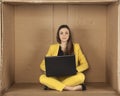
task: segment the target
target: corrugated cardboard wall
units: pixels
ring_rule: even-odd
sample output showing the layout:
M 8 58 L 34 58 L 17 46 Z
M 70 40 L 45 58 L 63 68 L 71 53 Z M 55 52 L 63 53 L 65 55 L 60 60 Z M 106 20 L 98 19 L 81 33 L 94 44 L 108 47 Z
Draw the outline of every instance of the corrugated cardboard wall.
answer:
M 120 3 L 119 1 L 118 10 L 118 19 L 119 17 L 118 22 L 118 26 L 119 24 L 118 30 L 119 34 L 118 32 L 118 69 L 117 67 L 118 73 L 118 90 L 120 94 L 120 62 L 119 64 L 120 60 Z
M 4 11 L 2 11 L 2 21 L 5 21 L 3 22 L 2 23 L 2 44 L 3 42 L 2 47 L 2 88 L 5 89 L 3 88 L 7 88 L 14 82 L 14 78 L 15 74 L 14 76 L 15 70 L 14 72 L 15 68 L 15 47 L 14 43 L 15 41 L 14 37 L 15 39 L 14 33 L 15 35 L 14 28 L 14 7 L 9 5 L 4 5 L 3 8 Z
M 90 67 L 86 74 L 87 82 L 106 82 L 106 15 L 106 8 L 108 8 L 104 5 L 63 5 L 65 4 L 59 5 L 54 5 L 50 4 L 52 5 L 27 5 L 15 6 L 15 82 L 39 82 L 38 79 L 41 72 L 39 68 L 39 65 L 44 57 L 49 47 L 49 45 L 56 42 L 56 31 L 59 25 L 64 24 L 68 24 L 71 28 L 73 32 L 72 34 L 73 34 L 74 41 L 80 43 L 80 44 L 87 59 L 89 63 Z
M 107 56 L 106 54 L 107 60 L 106 58 L 107 66 L 107 71 L 106 69 L 107 75 L 107 81 L 112 85 L 114 89 L 117 89 L 117 81 L 118 83 L 117 75 L 118 74 L 117 71 L 118 64 L 117 66 L 118 54 L 118 50 L 117 52 L 118 48 L 118 26 L 116 26 L 118 23 L 118 4 L 112 4 L 108 6 L 108 10 L 107 21 L 107 49 L 106 47 Z
M 2 65 L 1 54 L 1 50 L 0 53 L 0 83 L 1 85 L 2 79 Z M 1 44 L 1 38 L 2 40 L 1 35 L 0 33 L 0 46 L 1 46 L 2 42 Z M 0 32 L 1 30 L 1 19 L 0 20 Z M 1 13 L 1 1 L 0 3 L 0 13 Z M 0 85 L 0 90 L 1 90 L 1 86 Z M 0 18 L 1 18 L 1 14 L 0 14 Z M 0 48 L 1 48 L 1 47 L 0 47 Z

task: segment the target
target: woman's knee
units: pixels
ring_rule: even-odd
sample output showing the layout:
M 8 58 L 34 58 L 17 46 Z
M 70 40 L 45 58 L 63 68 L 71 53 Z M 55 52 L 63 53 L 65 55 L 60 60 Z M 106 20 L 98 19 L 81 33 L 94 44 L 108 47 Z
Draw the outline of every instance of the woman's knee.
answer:
M 77 77 L 79 78 L 80 82 L 80 83 L 84 83 L 85 79 L 85 75 L 82 73 L 77 73 Z
M 39 77 L 39 82 L 42 83 L 45 81 L 46 76 L 44 74 Z

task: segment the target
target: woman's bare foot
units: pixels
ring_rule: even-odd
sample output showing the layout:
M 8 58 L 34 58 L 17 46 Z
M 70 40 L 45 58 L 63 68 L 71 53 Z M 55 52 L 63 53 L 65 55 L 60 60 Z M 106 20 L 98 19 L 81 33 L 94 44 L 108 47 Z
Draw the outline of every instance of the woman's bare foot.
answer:
M 71 91 L 75 90 L 74 89 L 74 87 L 68 86 L 64 87 L 64 90 Z
M 76 85 L 78 86 L 74 86 L 73 90 L 74 88 L 74 91 L 81 91 L 82 90 L 82 86 L 80 85 Z
M 63 89 L 65 90 L 70 91 L 75 91 L 82 90 L 82 86 L 80 85 L 75 86 L 71 87 L 73 86 L 67 86 Z

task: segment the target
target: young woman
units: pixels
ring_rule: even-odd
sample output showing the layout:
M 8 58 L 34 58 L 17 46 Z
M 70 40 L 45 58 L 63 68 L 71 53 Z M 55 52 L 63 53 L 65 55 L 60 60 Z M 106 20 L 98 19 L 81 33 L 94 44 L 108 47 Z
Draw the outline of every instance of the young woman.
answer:
M 67 25 L 61 25 L 58 29 L 56 38 L 58 43 L 56 44 L 51 45 L 46 56 L 57 56 L 66 55 L 70 55 L 74 54 L 75 56 L 76 61 L 76 65 L 77 73 L 75 75 L 62 77 L 56 78 L 58 77 L 48 77 L 44 74 L 41 75 L 39 79 L 40 83 L 46 86 L 51 89 L 54 89 L 60 91 L 67 90 L 71 91 L 80 90 L 85 90 L 86 88 L 84 84 L 83 84 L 85 80 L 85 75 L 83 73 L 87 68 L 88 70 L 88 64 L 85 57 L 84 56 L 80 48 L 79 44 L 75 43 L 72 42 L 71 30 L 70 29 Z M 40 65 L 40 67 L 43 71 L 47 71 L 45 69 L 45 62 L 44 59 Z

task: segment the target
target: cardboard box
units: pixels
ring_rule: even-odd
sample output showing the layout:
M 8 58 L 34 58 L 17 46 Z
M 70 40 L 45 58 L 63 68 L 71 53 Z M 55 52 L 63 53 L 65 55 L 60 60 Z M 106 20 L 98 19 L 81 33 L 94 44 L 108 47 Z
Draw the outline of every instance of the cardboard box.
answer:
M 0 5 L 2 11 L 1 16 L 1 23 L 2 27 L 1 36 L 0 36 L 2 41 L 1 46 L 1 62 L 0 69 L 1 75 L 0 73 L 1 81 L 1 91 L 5 90 L 5 93 L 12 88 L 12 86 L 18 85 L 22 86 L 23 83 L 27 83 L 29 87 L 29 84 L 35 84 L 39 83 L 39 77 L 42 73 L 39 67 L 39 65 L 44 57 L 48 49 L 50 44 L 56 43 L 56 32 L 59 25 L 64 24 L 68 24 L 72 30 L 73 37 L 74 41 L 79 43 L 88 61 L 90 67 L 86 73 L 86 83 L 91 86 L 102 85 L 106 85 L 103 87 L 99 87 L 107 91 L 108 85 L 110 89 L 108 89 L 111 93 L 111 90 L 116 92 L 120 92 L 120 42 L 119 38 L 120 36 L 119 31 L 120 33 L 119 25 L 120 15 L 119 0 L 57 0 L 59 1 L 53 0 L 3 0 Z M 41 85 L 38 86 L 41 87 Z

